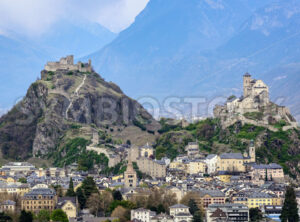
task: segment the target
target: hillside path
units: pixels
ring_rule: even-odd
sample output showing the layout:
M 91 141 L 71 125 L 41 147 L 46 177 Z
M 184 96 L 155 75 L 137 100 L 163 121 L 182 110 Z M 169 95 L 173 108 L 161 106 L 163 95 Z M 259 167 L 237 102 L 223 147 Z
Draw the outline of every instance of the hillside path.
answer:
M 70 102 L 67 108 L 65 114 L 67 120 L 68 118 L 68 112 L 71 107 L 73 103 L 74 98 L 78 97 L 79 95 L 78 93 L 80 89 L 81 89 L 85 82 L 87 75 L 84 75 L 84 77 L 81 83 L 80 84 L 75 90 L 73 94 L 70 99 Z

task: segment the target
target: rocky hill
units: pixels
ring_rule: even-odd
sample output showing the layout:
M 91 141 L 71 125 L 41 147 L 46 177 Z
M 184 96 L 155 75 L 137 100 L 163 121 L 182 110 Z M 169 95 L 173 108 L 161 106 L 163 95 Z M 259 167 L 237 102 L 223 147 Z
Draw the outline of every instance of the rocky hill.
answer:
M 160 126 L 144 108 L 136 101 L 126 96 L 117 85 L 111 82 L 107 82 L 95 72 L 80 72 L 76 70 L 70 71 L 62 69 L 54 71 L 49 71 L 43 70 L 41 73 L 41 79 L 33 83 L 29 88 L 25 97 L 6 114 L 0 118 L 0 146 L 3 157 L 21 160 L 34 156 L 45 158 L 51 153 L 56 152 L 62 144 L 71 138 L 84 137 L 88 142 L 91 141 L 92 133 L 96 131 L 103 132 L 111 137 L 110 144 L 114 141 L 123 142 L 130 141 L 137 144 L 148 141 L 150 142 L 154 141 L 154 135 Z

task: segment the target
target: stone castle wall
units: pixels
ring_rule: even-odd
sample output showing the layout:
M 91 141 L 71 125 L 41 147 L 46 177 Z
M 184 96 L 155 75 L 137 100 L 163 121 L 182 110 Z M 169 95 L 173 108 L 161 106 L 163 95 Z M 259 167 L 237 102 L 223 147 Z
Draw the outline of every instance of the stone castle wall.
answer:
M 58 70 L 67 70 L 71 71 L 88 72 L 92 72 L 91 60 L 87 63 L 78 62 L 77 64 L 74 64 L 74 59 L 73 55 L 72 55 L 65 57 L 61 58 L 59 62 L 49 62 L 45 65 L 44 69 L 47 71 L 52 71 L 54 72 Z

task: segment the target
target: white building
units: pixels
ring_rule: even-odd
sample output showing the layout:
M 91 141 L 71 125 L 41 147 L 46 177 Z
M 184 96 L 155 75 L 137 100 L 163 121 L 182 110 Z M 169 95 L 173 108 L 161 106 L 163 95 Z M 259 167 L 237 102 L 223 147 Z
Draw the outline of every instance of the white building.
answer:
M 174 219 L 174 222 L 179 222 L 183 221 L 190 222 L 192 221 L 192 216 L 189 211 L 189 207 L 186 206 L 182 204 L 177 204 L 170 207 L 170 217 L 171 215 Z
M 150 221 L 152 217 L 156 216 L 156 213 L 147 209 L 139 208 L 140 209 L 131 210 L 131 220 L 135 220 L 134 219 L 144 222 L 150 222 Z
M 214 154 L 209 154 L 211 155 L 208 155 L 204 161 L 207 165 L 207 173 L 210 174 L 215 173 L 217 171 L 218 159 L 219 159 L 218 155 Z

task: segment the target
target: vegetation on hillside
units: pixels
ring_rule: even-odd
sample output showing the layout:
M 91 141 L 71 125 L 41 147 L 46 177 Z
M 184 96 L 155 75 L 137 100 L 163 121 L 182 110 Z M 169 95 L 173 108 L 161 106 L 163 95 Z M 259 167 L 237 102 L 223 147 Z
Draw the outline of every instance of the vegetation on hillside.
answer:
M 184 149 L 188 142 L 194 141 L 198 141 L 201 152 L 207 153 L 238 152 L 245 153 L 252 139 L 256 144 L 256 151 L 257 161 L 260 163 L 269 163 L 273 162 L 281 165 L 286 173 L 293 177 L 300 172 L 300 170 L 297 166 L 300 161 L 300 152 L 299 148 L 300 140 L 300 130 L 293 129 L 286 131 L 282 131 L 282 127 L 279 127 L 279 132 L 273 132 L 265 128 L 249 124 L 245 124 L 237 123 L 225 129 L 222 128 L 218 119 L 209 118 L 204 120 L 193 123 L 184 128 L 179 125 L 175 125 L 171 126 L 165 123 L 165 121 L 161 121 L 162 129 L 162 133 L 156 142 L 156 158 L 167 157 L 173 159 L 180 154 L 186 153 Z M 283 125 L 283 123 L 277 123 L 279 124 Z
M 76 162 L 78 163 L 78 170 L 82 170 L 85 171 L 93 169 L 94 165 L 98 165 L 101 168 L 107 168 L 108 166 L 108 159 L 104 154 L 100 154 L 100 155 L 93 151 L 88 151 L 87 152 L 86 147 L 89 143 L 89 141 L 83 138 L 77 137 L 79 138 L 70 139 L 61 147 L 60 147 L 59 151 L 54 153 L 50 154 L 54 161 L 54 165 L 60 167 L 66 166 Z

